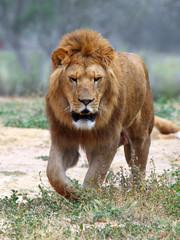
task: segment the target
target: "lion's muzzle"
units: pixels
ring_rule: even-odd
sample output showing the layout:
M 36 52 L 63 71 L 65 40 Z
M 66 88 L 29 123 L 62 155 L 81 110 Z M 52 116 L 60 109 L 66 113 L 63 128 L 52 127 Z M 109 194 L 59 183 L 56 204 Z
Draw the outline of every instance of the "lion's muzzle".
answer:
M 72 114 L 73 120 L 76 122 L 80 120 L 88 120 L 92 122 L 94 122 L 97 115 L 97 111 L 96 113 L 92 113 L 87 110 L 82 111 L 81 113 L 77 113 L 73 111 Z

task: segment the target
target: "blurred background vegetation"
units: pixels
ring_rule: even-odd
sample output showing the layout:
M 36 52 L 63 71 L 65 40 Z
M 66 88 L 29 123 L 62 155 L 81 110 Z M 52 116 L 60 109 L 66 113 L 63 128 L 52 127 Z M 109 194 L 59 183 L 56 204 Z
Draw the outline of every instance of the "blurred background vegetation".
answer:
M 169 97 L 177 97 L 180 93 L 180 33 L 179 29 L 180 17 L 180 0 L 133 0 L 129 1 L 125 0 L 65 0 L 0 0 L 0 95 L 17 96 L 24 96 L 35 94 L 43 96 L 47 88 L 49 75 L 51 66 L 51 54 L 53 50 L 57 45 L 62 35 L 72 30 L 79 28 L 91 28 L 100 32 L 105 37 L 109 39 L 113 47 L 119 51 L 135 52 L 141 56 L 148 66 L 154 97 L 161 95 Z

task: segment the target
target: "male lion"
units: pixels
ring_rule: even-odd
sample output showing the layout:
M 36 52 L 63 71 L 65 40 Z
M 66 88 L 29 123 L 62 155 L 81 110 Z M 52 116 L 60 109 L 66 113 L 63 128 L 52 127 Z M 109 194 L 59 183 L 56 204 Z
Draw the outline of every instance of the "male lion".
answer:
M 66 175 L 66 170 L 77 163 L 79 156 L 78 150 L 80 146 L 85 150 L 89 164 L 89 168 L 85 177 L 83 187 L 88 189 L 90 181 L 93 187 L 98 188 L 99 182 L 103 181 L 119 146 L 123 144 L 127 162 L 132 169 L 134 165 L 138 166 L 143 173 L 146 168 L 147 160 L 150 144 L 150 136 L 153 126 L 154 117 L 153 108 L 153 102 L 146 65 L 140 57 L 134 54 L 126 53 L 118 53 L 112 48 L 109 42 L 98 33 L 94 31 L 81 29 L 65 35 L 62 39 L 52 55 L 53 66 L 49 82 L 49 89 L 46 96 L 46 101 L 47 115 L 49 119 L 52 144 L 47 169 L 47 175 L 51 184 L 58 193 L 67 198 L 72 197 L 76 198 L 76 192 L 70 180 Z

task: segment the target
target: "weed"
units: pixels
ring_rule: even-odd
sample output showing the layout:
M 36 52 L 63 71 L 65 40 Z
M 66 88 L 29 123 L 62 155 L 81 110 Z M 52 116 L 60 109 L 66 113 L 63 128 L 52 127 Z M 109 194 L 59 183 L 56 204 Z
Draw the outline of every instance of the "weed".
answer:
M 84 160 L 84 163 L 80 166 L 83 168 L 87 168 L 88 167 L 88 163 L 87 160 Z
M 55 192 L 48 189 L 41 185 L 39 187 L 39 194 L 30 199 L 27 194 L 21 194 L 13 190 L 10 197 L 6 197 L 0 200 L 2 220 L 2 229 L 0 233 L 2 239 L 100 239 L 179 239 L 180 235 L 180 226 L 177 220 L 180 216 L 179 205 L 180 171 L 177 167 L 172 169 L 164 171 L 162 175 L 156 176 L 154 168 L 148 178 L 143 180 L 134 186 L 131 178 L 122 169 L 117 175 L 110 171 L 108 175 L 108 180 L 98 193 L 94 189 L 86 190 L 82 190 L 77 180 L 73 180 L 73 183 L 81 197 L 76 201 L 68 201 Z
M 40 159 L 44 161 L 48 161 L 48 158 L 50 157 L 46 156 L 38 156 L 37 159 Z

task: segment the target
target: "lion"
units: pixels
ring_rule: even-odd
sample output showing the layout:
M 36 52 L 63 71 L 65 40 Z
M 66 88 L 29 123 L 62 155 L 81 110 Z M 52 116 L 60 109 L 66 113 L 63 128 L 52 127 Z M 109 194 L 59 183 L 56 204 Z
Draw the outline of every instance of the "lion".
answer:
M 98 189 L 103 182 L 117 150 L 120 145 L 124 145 L 124 149 L 126 160 L 133 172 L 134 166 L 138 166 L 141 172 L 145 173 L 148 155 L 151 140 L 150 135 L 153 129 L 154 119 L 153 100 L 149 80 L 148 71 L 144 62 L 138 55 L 130 53 L 119 53 L 114 50 L 108 40 L 102 37 L 98 32 L 88 29 L 80 29 L 64 35 L 59 44 L 52 54 L 52 70 L 49 81 L 49 87 L 46 96 L 46 110 L 50 125 L 51 141 L 51 146 L 47 168 L 47 176 L 51 185 L 58 193 L 66 198 L 77 198 L 78 195 L 70 179 L 66 175 L 66 170 L 71 167 L 75 166 L 79 158 L 79 147 L 81 146 L 84 150 L 88 159 L 89 167 L 84 180 L 83 188 L 87 189 L 91 187 Z

